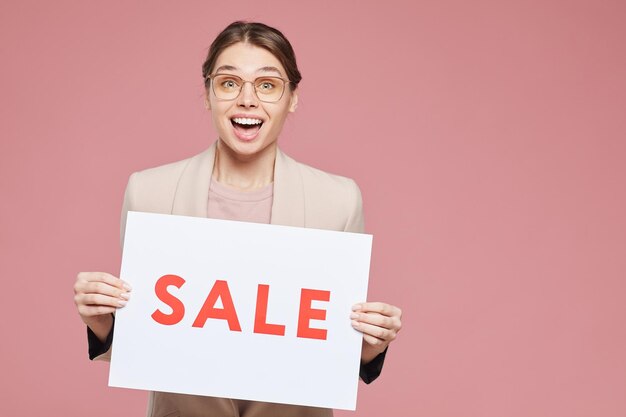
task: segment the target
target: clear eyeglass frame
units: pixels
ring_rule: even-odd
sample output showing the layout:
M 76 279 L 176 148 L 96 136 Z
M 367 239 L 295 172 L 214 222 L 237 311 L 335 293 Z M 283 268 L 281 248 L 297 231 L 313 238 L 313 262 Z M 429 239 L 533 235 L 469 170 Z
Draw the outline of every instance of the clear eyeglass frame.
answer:
M 273 76 L 264 76 L 258 77 L 251 81 L 245 80 L 237 75 L 224 73 L 216 73 L 205 76 L 205 81 L 210 79 L 211 88 L 216 98 L 223 101 L 229 101 L 234 100 L 240 95 L 244 85 L 247 83 L 253 84 L 255 94 L 260 101 L 268 103 L 274 103 L 281 100 L 287 85 L 292 82 L 281 77 Z M 230 87 L 232 91 L 223 91 L 215 88 L 217 85 L 223 81 L 225 82 L 229 80 L 236 82 L 236 86 Z M 276 87 L 280 89 L 280 94 L 276 91 L 264 91 L 261 86 L 265 83 L 273 81 L 276 82 Z

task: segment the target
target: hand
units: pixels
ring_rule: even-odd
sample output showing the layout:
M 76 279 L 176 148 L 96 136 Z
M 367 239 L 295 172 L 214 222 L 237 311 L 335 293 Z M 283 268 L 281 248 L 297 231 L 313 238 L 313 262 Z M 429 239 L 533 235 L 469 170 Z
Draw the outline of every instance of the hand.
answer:
M 353 312 L 350 316 L 353 328 L 363 333 L 363 346 L 361 358 L 362 363 L 366 364 L 372 360 L 379 354 L 383 352 L 396 337 L 401 328 L 401 319 L 402 313 L 400 309 L 394 306 L 385 303 L 377 302 L 365 302 L 353 306 Z
M 125 306 L 129 298 L 131 289 L 129 285 L 120 279 L 108 273 L 96 272 L 82 272 L 78 274 L 74 287 L 74 300 L 82 320 L 96 335 L 101 341 L 105 341 L 111 329 L 113 322 L 111 314 L 117 309 Z

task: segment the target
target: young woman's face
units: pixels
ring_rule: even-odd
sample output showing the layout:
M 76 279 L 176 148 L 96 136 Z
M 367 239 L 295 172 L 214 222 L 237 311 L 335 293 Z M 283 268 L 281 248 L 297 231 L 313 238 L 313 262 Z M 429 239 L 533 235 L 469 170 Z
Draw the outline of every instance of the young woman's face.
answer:
M 217 98 L 212 84 L 207 92 L 206 103 L 207 107 L 212 113 L 212 118 L 220 139 L 236 156 L 248 160 L 260 155 L 263 151 L 276 146 L 276 141 L 282 129 L 288 114 L 296 109 L 297 93 L 291 91 L 289 84 L 285 84 L 283 96 L 276 102 L 265 102 L 260 100 L 253 84 L 247 82 L 242 85 L 240 94 L 235 98 L 228 100 Z M 228 74 L 235 75 L 246 81 L 253 81 L 260 77 L 272 76 L 287 79 L 286 72 L 278 59 L 271 53 L 263 48 L 240 42 L 223 50 L 217 58 L 212 74 Z M 236 84 L 231 80 L 226 80 L 223 84 L 228 88 Z

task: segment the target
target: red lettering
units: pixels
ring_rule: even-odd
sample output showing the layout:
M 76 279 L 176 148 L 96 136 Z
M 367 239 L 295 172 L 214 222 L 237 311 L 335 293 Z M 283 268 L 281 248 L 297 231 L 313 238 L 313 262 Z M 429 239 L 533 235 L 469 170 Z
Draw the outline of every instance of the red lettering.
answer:
M 310 319 L 322 320 L 326 320 L 326 310 L 320 309 L 313 309 L 311 306 L 313 300 L 324 301 L 330 301 L 330 291 L 307 289 L 303 288 L 301 291 L 301 295 L 298 322 L 297 337 L 326 340 L 327 336 L 327 329 L 310 328 Z
M 178 275 L 165 275 L 158 279 L 155 285 L 155 293 L 160 300 L 169 306 L 172 310 L 172 314 L 166 314 L 157 309 L 151 316 L 158 323 L 165 325 L 173 325 L 178 323 L 183 319 L 185 311 L 184 304 L 178 298 L 167 292 L 167 288 L 171 285 L 180 288 L 186 281 Z
M 223 280 L 217 280 L 213 286 L 195 320 L 192 326 L 202 328 L 208 318 L 227 320 L 230 331 L 241 331 L 241 327 L 237 315 L 227 282 Z M 214 308 L 219 296 L 222 300 L 223 308 Z
M 254 333 L 270 334 L 284 336 L 285 332 L 285 326 L 277 324 L 270 324 L 266 322 L 267 318 L 267 312 L 269 289 L 269 285 L 263 284 L 259 284 L 258 286 L 256 307 L 254 327 Z
M 225 320 L 230 330 L 241 332 L 241 327 L 227 281 L 217 279 L 211 289 L 193 323 L 192 327 L 203 328 L 209 318 Z M 323 340 L 327 340 L 327 329 L 310 328 L 310 320 L 326 320 L 326 310 L 312 308 L 313 301 L 330 301 L 330 291 L 303 288 L 301 291 L 298 320 L 297 337 Z M 153 312 L 151 316 L 156 322 L 165 325 L 175 325 L 183 319 L 185 314 L 185 307 L 182 301 L 168 292 L 169 285 L 181 288 L 186 281 L 179 276 L 170 274 L 159 278 L 155 285 L 155 293 L 158 298 L 172 309 L 171 314 L 166 314 L 158 309 Z M 257 294 L 253 333 L 284 336 L 286 325 L 267 323 L 268 302 L 270 286 L 266 284 L 259 284 L 257 288 Z M 222 302 L 222 308 L 215 307 L 219 298 Z

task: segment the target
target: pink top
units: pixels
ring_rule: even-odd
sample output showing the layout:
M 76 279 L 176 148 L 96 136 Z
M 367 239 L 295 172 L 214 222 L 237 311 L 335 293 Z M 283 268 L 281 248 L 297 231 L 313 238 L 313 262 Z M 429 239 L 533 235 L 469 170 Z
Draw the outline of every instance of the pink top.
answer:
M 211 179 L 209 191 L 207 217 L 212 218 L 226 220 L 233 220 L 269 224 L 271 217 L 271 210 L 273 199 L 273 182 L 262 188 L 249 191 L 240 191 L 220 183 L 213 179 Z
M 264 187 L 250 191 L 240 191 L 224 185 L 212 179 L 209 187 L 208 208 L 208 217 L 218 219 L 244 221 L 269 224 L 271 216 L 271 208 L 273 200 L 273 182 Z M 238 415 L 243 415 L 248 408 L 255 403 L 252 401 L 240 400 L 232 399 L 233 405 L 238 411 Z

